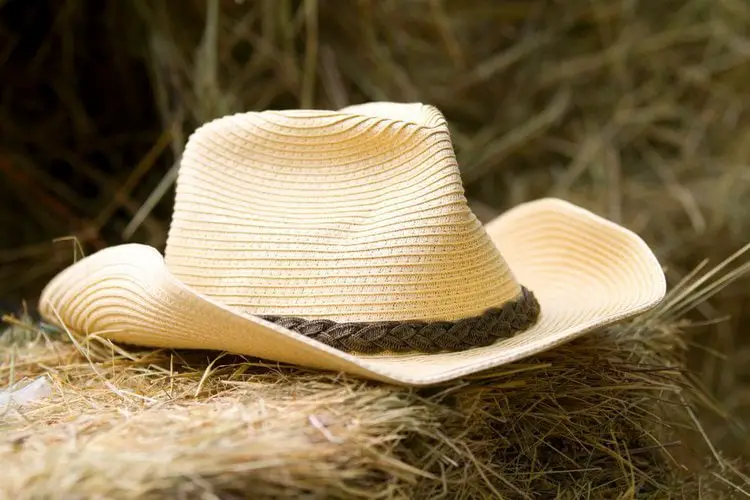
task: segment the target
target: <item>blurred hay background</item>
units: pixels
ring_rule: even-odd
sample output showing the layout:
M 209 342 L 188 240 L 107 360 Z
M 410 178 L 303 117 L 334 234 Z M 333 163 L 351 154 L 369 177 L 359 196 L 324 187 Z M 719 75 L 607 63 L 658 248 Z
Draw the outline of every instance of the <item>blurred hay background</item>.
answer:
M 35 1 L 0 0 L 0 62 L 2 69 L 0 109 L 0 299 L 10 309 L 26 299 L 31 308 L 40 285 L 72 258 L 72 242 L 52 240 L 75 235 L 86 253 L 127 240 L 162 246 L 166 238 L 176 161 L 189 133 L 199 123 L 233 111 L 294 107 L 337 107 L 366 100 L 418 100 L 437 105 L 449 118 L 470 201 L 481 217 L 489 217 L 519 202 L 546 194 L 570 199 L 638 231 L 655 248 L 673 285 L 705 259 L 716 265 L 750 240 L 750 4 L 742 0 L 591 1 L 491 0 L 336 1 L 332 0 L 199 0 L 164 2 Z M 671 365 L 668 353 L 685 343 L 689 371 L 715 397 L 722 411 L 702 415 L 712 442 L 727 454 L 750 454 L 744 427 L 750 420 L 750 278 L 742 276 L 687 312 L 691 327 L 671 321 L 640 334 L 647 337 L 663 330 L 671 335 L 657 351 L 653 364 Z M 477 388 L 481 405 L 497 396 L 492 389 Z M 412 408 L 413 396 L 401 394 L 395 406 Z M 739 418 L 735 425 L 726 425 L 722 412 Z

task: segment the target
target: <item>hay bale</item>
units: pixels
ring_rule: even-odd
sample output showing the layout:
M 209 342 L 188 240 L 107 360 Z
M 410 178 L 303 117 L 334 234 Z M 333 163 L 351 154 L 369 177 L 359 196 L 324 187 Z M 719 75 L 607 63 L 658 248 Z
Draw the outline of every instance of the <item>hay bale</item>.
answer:
M 684 370 L 685 350 L 683 313 L 710 295 L 713 285 L 736 277 L 741 269 L 689 281 L 672 291 L 663 306 L 629 322 L 604 329 L 565 346 L 498 369 L 426 389 L 391 387 L 346 376 L 209 353 L 143 350 L 127 351 L 101 340 L 40 331 L 33 322 L 5 319 L 11 325 L 2 337 L 0 379 L 3 383 L 44 375 L 51 379 L 52 397 L 6 411 L 1 422 L 0 459 L 5 466 L 0 496 L 11 498 L 373 498 L 736 498 L 750 494 L 750 479 L 743 464 L 728 460 L 708 441 L 695 413 L 700 408 L 712 409 L 705 394 Z

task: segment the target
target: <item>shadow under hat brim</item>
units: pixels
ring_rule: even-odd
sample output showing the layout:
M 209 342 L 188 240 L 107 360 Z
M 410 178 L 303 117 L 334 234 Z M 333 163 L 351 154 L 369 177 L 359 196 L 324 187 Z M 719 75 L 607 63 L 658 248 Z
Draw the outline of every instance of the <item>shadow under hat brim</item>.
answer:
M 577 206 L 559 199 L 544 199 L 520 205 L 484 225 L 519 282 L 534 292 L 542 308 L 538 322 L 528 330 L 489 346 L 451 353 L 382 355 L 355 355 L 343 352 L 272 323 L 232 309 L 187 287 L 170 273 L 161 254 L 152 247 L 136 244 L 121 245 L 102 250 L 73 264 L 55 277 L 41 293 L 40 311 L 47 321 L 82 334 L 94 334 L 114 341 L 152 347 L 219 350 L 324 370 L 341 371 L 375 380 L 402 385 L 421 386 L 432 385 L 510 363 L 565 343 L 594 329 L 631 317 L 657 305 L 666 293 L 666 280 L 659 262 L 644 241 L 633 232 Z

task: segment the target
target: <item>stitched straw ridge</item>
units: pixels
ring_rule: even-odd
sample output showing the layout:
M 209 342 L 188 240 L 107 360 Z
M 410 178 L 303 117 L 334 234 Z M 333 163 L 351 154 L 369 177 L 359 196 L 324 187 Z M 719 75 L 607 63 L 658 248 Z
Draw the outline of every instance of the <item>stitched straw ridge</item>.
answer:
M 370 175 L 355 176 L 351 173 L 343 180 L 335 182 L 327 180 L 337 175 L 329 171 L 341 165 L 333 163 L 332 159 L 326 158 L 326 184 L 313 188 L 306 185 L 315 177 L 314 167 L 320 166 L 314 163 L 309 167 L 310 171 L 304 173 L 284 171 L 284 178 L 275 171 L 275 175 L 264 176 L 260 173 L 271 173 L 264 170 L 256 163 L 253 167 L 253 177 L 251 182 L 229 167 L 218 168 L 215 163 L 217 159 L 225 161 L 230 165 L 237 160 L 215 153 L 210 148 L 204 153 L 197 148 L 193 153 L 195 162 L 209 168 L 200 174 L 208 178 L 216 176 L 211 172 L 214 168 L 247 187 L 257 188 L 258 186 L 271 187 L 272 191 L 260 191 L 265 195 L 274 195 L 283 200 L 290 200 L 276 189 L 285 189 L 292 183 L 296 189 L 326 193 L 331 198 L 350 198 L 355 196 L 365 199 L 388 197 L 388 192 L 377 188 L 380 184 L 386 188 L 391 187 L 390 171 L 397 171 L 403 167 L 395 166 L 375 173 L 370 166 Z M 439 184 L 442 179 L 429 172 L 436 166 L 441 165 L 443 159 L 438 157 L 439 153 L 452 154 L 447 138 L 443 148 L 431 148 L 428 157 L 424 150 L 410 158 L 399 154 L 398 159 L 405 164 L 413 162 L 420 158 L 424 168 L 402 176 L 403 188 L 415 188 L 420 192 L 430 185 Z M 452 177 L 454 188 L 463 192 L 460 176 L 455 170 L 447 170 L 442 177 Z M 286 159 L 271 156 L 270 160 L 278 162 L 292 160 L 299 164 L 303 160 L 298 158 Z M 396 156 L 385 153 L 380 153 L 384 164 Z M 350 188 L 356 185 L 360 190 L 354 191 L 349 189 L 342 191 L 342 187 Z M 255 151 L 254 157 L 261 156 Z M 427 176 L 432 180 L 425 182 Z M 221 145 L 215 144 L 216 149 Z
M 359 159 L 364 155 L 381 154 L 388 154 L 380 144 L 384 139 L 370 142 L 366 136 L 371 130 L 364 130 L 359 134 L 351 134 L 346 138 L 346 142 L 357 140 L 361 135 L 364 140 L 360 148 L 353 150 L 349 145 L 325 144 L 316 144 L 315 151 L 320 154 L 325 154 L 329 161 L 328 166 L 343 169 L 338 173 L 331 173 L 332 176 L 343 176 L 347 177 L 351 174 L 361 174 L 368 171 L 367 166 L 361 166 Z M 248 142 L 251 137 L 257 140 L 261 139 L 289 147 L 289 141 L 273 141 L 268 137 L 263 137 L 253 133 L 251 129 L 243 128 L 244 137 L 231 129 L 227 129 L 222 137 L 212 137 L 207 143 L 196 148 L 196 152 L 202 156 L 212 158 L 217 147 L 223 149 L 230 145 L 233 153 L 243 152 L 266 159 L 277 160 L 281 158 L 290 158 L 300 162 L 306 162 L 298 155 L 284 154 L 283 150 L 268 147 L 248 148 L 242 144 Z M 399 137 L 394 134 L 395 139 L 390 141 L 389 148 L 398 149 L 407 162 L 423 154 L 420 143 L 414 139 L 416 134 L 412 132 L 407 135 Z M 449 136 L 445 136 L 445 143 L 438 146 L 431 146 L 438 152 L 445 150 L 453 151 Z M 309 169 L 301 167 L 284 169 L 286 174 L 309 174 Z M 278 172 L 273 169 L 261 169 L 261 172 L 270 174 L 274 177 Z M 314 167 L 318 162 L 314 157 L 306 161 Z M 225 160 L 232 159 L 224 154 L 219 153 L 218 157 Z M 337 156 L 330 155 L 334 152 L 346 152 Z M 437 134 L 442 132 L 434 131 L 430 134 Z

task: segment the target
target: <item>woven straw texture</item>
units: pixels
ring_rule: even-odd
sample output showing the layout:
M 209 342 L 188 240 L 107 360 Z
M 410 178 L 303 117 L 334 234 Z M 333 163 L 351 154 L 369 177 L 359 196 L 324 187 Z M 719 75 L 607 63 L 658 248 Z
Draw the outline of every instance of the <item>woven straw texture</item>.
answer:
M 211 122 L 195 133 L 185 151 L 166 256 L 147 246 L 131 244 L 106 249 L 77 262 L 53 279 L 41 296 L 41 309 L 46 318 L 82 333 L 94 333 L 118 341 L 159 347 L 216 349 L 317 368 L 339 370 L 389 382 L 418 385 L 440 382 L 511 362 L 571 340 L 585 332 L 651 308 L 663 298 L 666 286 L 663 272 L 652 252 L 637 234 L 562 200 L 546 199 L 521 205 L 482 227 L 466 205 L 447 128 L 439 112 L 430 106 L 377 104 L 342 112 L 301 110 L 233 115 Z M 266 314 L 362 321 L 426 318 L 450 319 L 475 315 L 518 298 L 522 285 L 532 291 L 542 308 L 538 321 L 525 331 L 487 346 L 457 352 L 353 355 L 257 317 Z
M 286 315 L 342 321 L 453 320 L 480 314 L 520 295 L 520 289 L 503 259 L 467 205 L 447 126 L 441 114 L 432 106 L 383 104 L 353 108 L 361 114 L 313 110 L 271 111 L 233 115 L 208 123 L 195 133 L 183 154 L 174 215 L 165 256 L 169 269 L 188 286 L 227 305 L 261 315 Z

